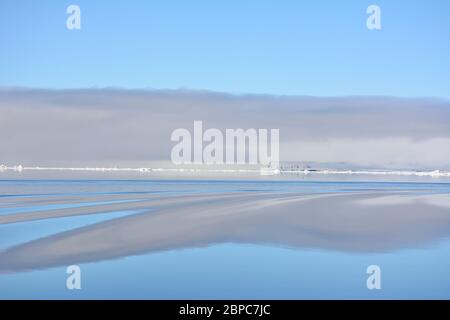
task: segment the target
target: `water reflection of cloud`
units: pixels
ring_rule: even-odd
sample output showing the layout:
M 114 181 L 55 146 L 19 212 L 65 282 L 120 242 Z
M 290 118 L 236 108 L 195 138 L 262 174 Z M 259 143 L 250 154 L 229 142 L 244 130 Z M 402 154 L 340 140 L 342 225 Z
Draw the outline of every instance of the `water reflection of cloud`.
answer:
M 240 194 L 213 194 L 198 196 L 161 197 L 148 202 L 130 203 L 130 208 L 145 205 L 154 211 L 102 222 L 21 244 L 0 252 L 0 272 L 15 272 L 78 263 L 99 261 L 153 252 L 205 246 L 227 242 L 260 244 L 291 247 L 295 249 L 314 248 L 352 252 L 383 252 L 429 245 L 450 235 L 450 195 L 421 195 L 360 193 L 352 194 L 324 194 L 310 195 L 279 193 L 244 193 Z M 49 218 L 49 213 L 42 212 L 33 215 L 33 219 Z M 96 213 L 90 208 L 90 214 Z M 89 209 L 80 207 L 81 211 Z

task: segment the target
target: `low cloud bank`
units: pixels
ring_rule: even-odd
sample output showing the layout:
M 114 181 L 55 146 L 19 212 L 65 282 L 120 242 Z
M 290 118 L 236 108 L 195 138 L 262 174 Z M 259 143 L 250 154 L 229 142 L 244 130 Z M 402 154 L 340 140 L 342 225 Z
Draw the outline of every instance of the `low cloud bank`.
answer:
M 179 127 L 192 130 L 193 120 L 202 120 L 205 128 L 280 128 L 280 161 L 303 161 L 329 163 L 345 163 L 349 165 L 385 168 L 421 168 L 446 169 L 450 167 L 450 101 L 434 99 L 408 99 L 389 97 L 340 97 L 332 98 L 256 95 L 234 95 L 211 92 L 176 90 L 132 90 L 110 89 L 55 90 L 3 88 L 0 92 L 0 163 L 48 166 L 94 165 L 99 166 L 139 166 L 155 162 L 170 161 L 170 151 L 174 144 L 170 139 L 171 132 Z

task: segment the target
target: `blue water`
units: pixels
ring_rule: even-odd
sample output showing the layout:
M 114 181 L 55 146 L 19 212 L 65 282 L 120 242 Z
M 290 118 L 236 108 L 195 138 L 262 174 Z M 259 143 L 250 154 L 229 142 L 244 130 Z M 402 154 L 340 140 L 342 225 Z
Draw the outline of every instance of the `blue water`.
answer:
M 349 299 L 353 298 L 364 299 L 449 299 L 449 271 L 450 264 L 448 256 L 450 245 L 428 250 L 410 250 L 393 254 L 371 255 L 354 255 L 341 253 L 320 251 L 296 251 L 287 249 L 246 245 L 223 244 L 206 248 L 167 252 L 148 255 L 130 257 L 112 262 L 103 262 L 87 264 L 80 264 L 82 271 L 82 289 L 71 291 L 65 288 L 66 276 L 64 267 L 0 277 L 1 298 L 12 298 L 43 299 L 51 298 L 74 299 L 93 299 L 97 298 L 114 299 L 263 299 L 329 299 L 336 298 Z M 366 285 L 366 267 L 375 263 L 382 268 L 382 290 L 367 290 Z
M 37 239 L 61 232 L 66 231 L 96 223 L 139 213 L 139 211 L 119 211 L 115 212 L 100 213 L 93 215 L 87 215 L 63 217 L 51 219 L 36 220 L 11 224 L 0 224 L 0 250 L 28 241 L 31 239 Z M 77 206 L 75 205 L 70 207 L 73 208 Z M 79 207 L 84 207 L 80 205 Z
M 79 208 L 90 206 L 110 204 L 124 203 L 136 201 L 137 200 L 123 200 L 119 201 L 106 201 L 92 202 L 88 202 L 77 204 L 56 204 L 50 205 L 34 206 L 24 207 L 8 208 L 4 208 L 0 210 L 0 214 L 5 215 L 21 213 L 36 212 L 54 210 L 62 209 Z
M 154 250 L 135 251 L 115 257 L 92 257 L 70 261 L 82 268 L 82 290 L 67 290 L 66 285 L 66 266 L 51 262 L 33 267 L 33 258 L 24 271 L 21 267 L 15 255 L 13 264 L 7 266 L 18 270 L 8 270 L 2 274 L 0 261 L 0 299 L 24 298 L 29 299 L 94 299 L 98 298 L 155 299 L 324 299 L 332 298 L 386 299 L 450 299 L 450 234 L 445 214 L 450 215 L 450 207 L 440 207 L 436 216 L 436 237 L 427 234 L 426 241 L 419 238 L 404 245 L 402 237 L 415 238 L 409 234 L 398 233 L 398 247 L 394 244 L 386 250 L 346 250 L 319 244 L 315 246 L 295 246 L 273 242 L 273 238 L 252 243 L 233 241 L 225 237 L 216 238 L 211 230 L 211 242 L 170 247 Z M 30 181 L 0 181 L 0 218 L 22 214 L 71 210 L 71 215 L 0 224 L 0 253 L 36 242 L 35 251 L 23 251 L 38 257 L 47 254 L 48 247 L 40 246 L 40 239 L 50 239 L 56 243 L 60 237 L 71 236 L 75 247 L 78 232 L 94 226 L 100 233 L 109 222 L 125 221 L 142 214 L 157 217 L 160 207 L 150 205 L 161 196 L 170 199 L 190 195 L 243 194 L 286 195 L 357 194 L 450 195 L 450 183 L 314 182 L 276 181 L 105 181 Z M 381 290 L 368 290 L 366 268 L 375 264 L 381 267 Z M 114 209 L 118 204 L 129 206 L 128 210 Z M 149 207 L 133 207 L 147 200 Z M 319 235 L 326 240 L 334 230 Z M 97 207 L 99 212 L 83 211 Z M 122 234 L 115 240 L 121 246 Z M 55 251 L 60 255 L 67 254 L 63 251 Z

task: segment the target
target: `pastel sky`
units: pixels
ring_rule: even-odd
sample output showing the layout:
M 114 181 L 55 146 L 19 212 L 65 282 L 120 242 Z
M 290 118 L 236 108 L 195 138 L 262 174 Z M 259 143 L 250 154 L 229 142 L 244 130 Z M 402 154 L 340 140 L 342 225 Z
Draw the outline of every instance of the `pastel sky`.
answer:
M 370 0 L 322 0 L 310 1 L 288 0 L 275 1 L 255 0 L 234 0 L 220 1 L 198 0 L 131 1 L 81 0 L 62 1 L 50 0 L 1 0 L 0 8 L 0 86 L 18 86 L 59 89 L 64 88 L 106 87 L 172 89 L 184 88 L 237 93 L 256 93 L 325 96 L 376 95 L 450 98 L 450 2 L 446 0 Z M 366 9 L 372 3 L 381 7 L 382 31 L 371 31 L 366 28 Z M 81 7 L 81 30 L 71 31 L 66 28 L 66 7 L 75 3 Z
M 326 0 L 309 1 L 289 0 L 165 1 L 47 0 L 0 0 L 0 163 L 53 166 L 81 164 L 107 166 L 145 165 L 150 161 L 168 161 L 171 147 L 170 134 L 175 128 L 191 128 L 193 120 L 203 120 L 208 127 L 225 128 L 279 128 L 281 132 L 281 160 L 344 163 L 367 167 L 411 168 L 448 168 L 450 161 L 450 1 L 446 0 L 348 0 L 344 1 Z M 66 9 L 71 3 L 81 7 L 81 30 L 68 30 Z M 381 8 L 381 30 L 367 30 L 367 7 L 373 4 Z

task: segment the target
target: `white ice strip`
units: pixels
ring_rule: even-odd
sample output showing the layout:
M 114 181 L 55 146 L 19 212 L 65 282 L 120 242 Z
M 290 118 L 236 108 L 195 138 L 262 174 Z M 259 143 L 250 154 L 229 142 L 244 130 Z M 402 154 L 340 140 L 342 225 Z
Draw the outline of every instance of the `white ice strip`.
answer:
M 256 169 L 217 169 L 195 168 L 129 168 L 107 167 L 30 167 L 19 165 L 12 166 L 0 165 L 0 172 L 11 171 L 19 172 L 26 171 L 68 171 L 91 172 L 138 172 L 143 173 L 162 172 L 185 173 L 250 173 L 264 175 L 293 174 L 299 174 L 306 175 L 311 174 L 334 175 L 364 175 L 387 176 L 413 176 L 438 178 L 443 177 L 450 177 L 450 172 L 438 170 L 428 171 L 398 170 L 391 171 L 373 170 L 357 170 L 313 169 L 307 169 L 295 170 L 279 168 L 269 168 L 263 167 Z
M 304 174 L 314 174 L 337 175 L 380 175 L 382 176 L 386 175 L 395 176 L 409 176 L 432 177 L 450 177 L 450 172 L 437 170 L 429 171 L 403 171 L 399 170 L 395 171 L 389 171 L 367 170 L 340 170 L 326 169 L 324 170 L 285 170 L 281 170 L 281 173 Z
M 21 172 L 24 171 L 83 171 L 106 172 L 140 172 L 144 173 L 151 172 L 204 172 L 227 173 L 258 173 L 261 171 L 258 169 L 216 169 L 186 168 L 134 168 L 102 167 L 28 167 L 20 165 L 14 166 L 10 166 L 0 165 L 0 172 L 9 171 Z

